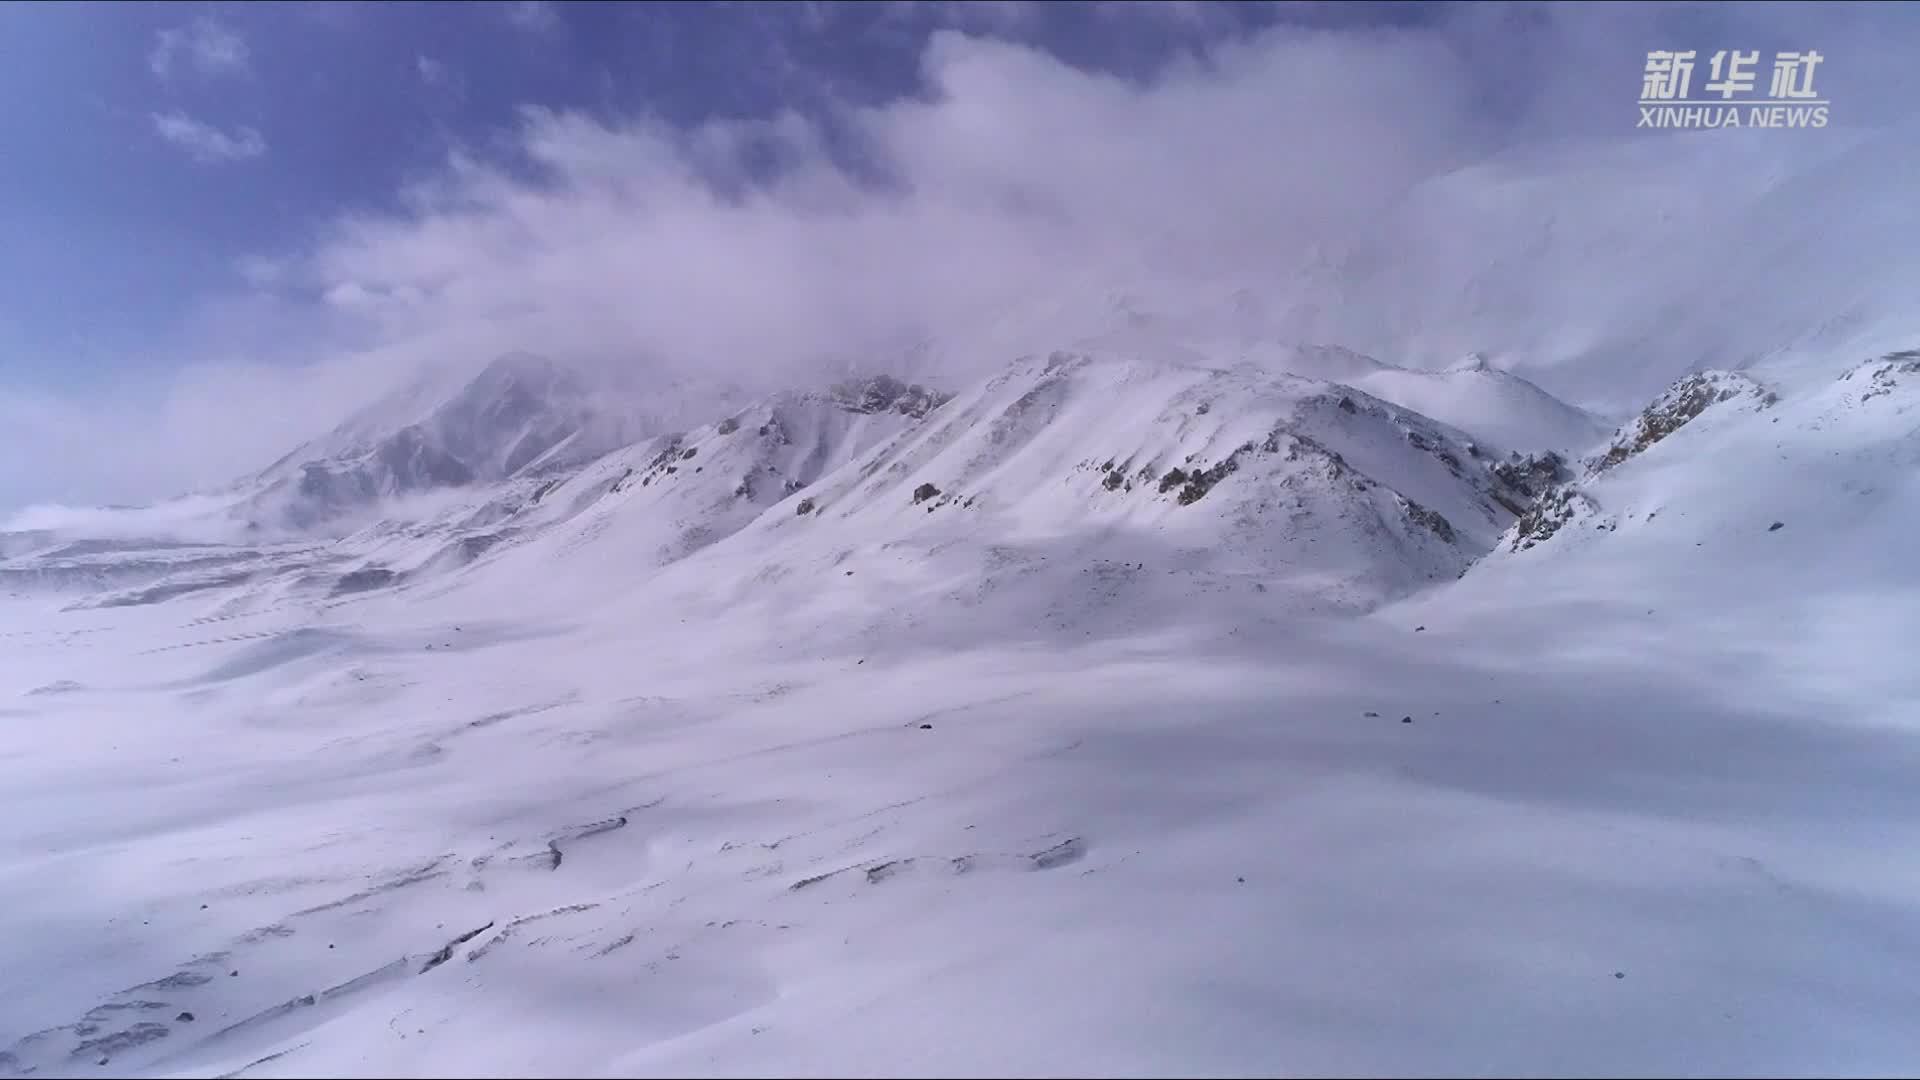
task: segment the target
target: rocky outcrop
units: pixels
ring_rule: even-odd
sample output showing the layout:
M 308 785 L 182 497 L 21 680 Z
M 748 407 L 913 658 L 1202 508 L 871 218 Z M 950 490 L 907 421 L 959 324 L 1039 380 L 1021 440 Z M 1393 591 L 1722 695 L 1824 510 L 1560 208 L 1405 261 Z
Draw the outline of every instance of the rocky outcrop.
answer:
M 1760 407 L 1770 406 L 1778 400 L 1775 394 L 1748 376 L 1734 372 L 1710 371 L 1690 375 L 1676 382 L 1631 422 L 1620 429 L 1608 449 L 1589 462 L 1589 473 L 1597 475 L 1650 448 L 1713 407 L 1738 400 L 1746 400 Z
M 1556 485 L 1571 477 L 1565 459 L 1554 450 L 1541 453 L 1528 455 L 1512 454 L 1509 460 L 1491 465 L 1488 470 L 1501 484 L 1530 499 L 1539 499 Z
M 1777 395 L 1745 374 L 1710 370 L 1688 376 L 1674 383 L 1630 422 L 1620 428 L 1606 450 L 1586 461 L 1583 480 L 1574 481 L 1564 459 L 1551 452 L 1525 457 L 1517 456 L 1489 468 L 1490 473 L 1506 489 L 1501 502 L 1519 515 L 1507 536 L 1507 550 L 1524 551 L 1544 542 L 1578 519 L 1602 516 L 1602 507 L 1582 486 L 1654 446 L 1711 409 L 1737 404 L 1763 409 L 1777 403 Z
M 1517 520 L 1510 532 L 1509 550 L 1518 551 L 1527 550 L 1548 539 L 1574 520 L 1599 513 L 1599 506 L 1590 496 L 1570 485 L 1553 489 L 1540 499 Z
M 1861 396 L 1863 402 L 1892 393 L 1903 377 L 1920 374 L 1920 350 L 1905 350 L 1887 354 L 1879 359 L 1860 366 L 1848 372 L 1842 379 L 1865 378 L 1867 385 Z
M 1443 543 L 1452 544 L 1456 542 L 1456 532 L 1445 516 L 1403 496 L 1400 500 L 1409 519 L 1433 532 Z
M 840 383 L 831 388 L 829 395 L 835 404 L 851 412 L 870 414 L 890 412 L 921 419 L 945 402 L 950 396 L 917 384 L 908 383 L 889 375 L 879 375 L 863 379 Z

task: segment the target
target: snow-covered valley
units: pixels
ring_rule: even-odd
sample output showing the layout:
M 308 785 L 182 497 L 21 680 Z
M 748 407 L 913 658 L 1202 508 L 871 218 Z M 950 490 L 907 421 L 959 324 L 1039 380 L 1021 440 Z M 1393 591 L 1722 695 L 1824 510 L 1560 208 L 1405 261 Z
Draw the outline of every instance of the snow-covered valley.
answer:
M 429 508 L 331 535 L 244 534 L 227 543 L 9 535 L 0 555 L 0 1073 L 39 1075 L 1755 1074 L 1901 1074 L 1918 1056 L 1920 885 L 1904 856 L 1917 839 L 1920 597 L 1910 558 L 1920 515 L 1920 374 L 1913 356 L 1853 357 L 1777 391 L 1761 372 L 1686 381 L 1620 431 L 1482 363 L 1416 373 L 1328 349 L 1245 365 L 1119 340 L 1022 360 L 949 398 L 900 383 L 781 396 L 598 453 L 448 487 Z M 543 452 L 572 436 L 516 412 Z M 214 516 L 262 504 L 243 486 Z

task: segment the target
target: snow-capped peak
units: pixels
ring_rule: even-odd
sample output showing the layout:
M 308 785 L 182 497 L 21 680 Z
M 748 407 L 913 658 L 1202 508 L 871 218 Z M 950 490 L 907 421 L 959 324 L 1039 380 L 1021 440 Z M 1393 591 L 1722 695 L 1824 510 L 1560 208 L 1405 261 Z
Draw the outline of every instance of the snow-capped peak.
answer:
M 298 449 L 262 473 L 247 508 L 250 516 L 277 524 L 309 528 L 360 510 L 378 500 L 499 481 L 527 472 L 581 464 L 645 434 L 651 424 L 638 402 L 609 390 L 588 372 L 520 351 L 498 357 L 469 379 L 448 386 L 425 379 L 361 410 L 328 435 Z

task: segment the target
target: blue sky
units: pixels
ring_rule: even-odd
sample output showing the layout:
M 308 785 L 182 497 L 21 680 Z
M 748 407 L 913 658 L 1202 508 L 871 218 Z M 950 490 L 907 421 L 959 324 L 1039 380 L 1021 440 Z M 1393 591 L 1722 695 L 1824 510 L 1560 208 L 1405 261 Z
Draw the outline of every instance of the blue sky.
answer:
M 798 108 L 826 117 L 838 106 L 888 100 L 917 90 L 921 50 L 935 27 L 955 26 L 1040 42 L 1078 63 L 1118 71 L 1149 71 L 1175 50 L 1214 41 L 1275 17 L 1253 6 L 1150 21 L 1051 3 L 1020 12 L 995 7 L 758 5 L 509 3 L 469 4 L 14 4 L 0 5 L 0 120 L 15 151 L 0 158 L 0 371 L 69 387 L 176 358 L 196 299 L 235 284 L 244 257 L 299 245 L 343 210 L 390 208 L 406 178 L 439 166 L 453 144 L 483 144 L 530 104 L 612 118 L 650 113 L 678 126 Z M 1419 17 L 1401 5 L 1350 16 L 1382 21 Z
M 1828 48 L 1830 85 L 1858 122 L 1908 114 L 1914 13 L 1878 6 L 1048 3 L 675 4 L 533 3 L 0 3 L 0 493 L 0 510 L 34 500 L 142 499 L 243 472 L 418 366 L 524 348 L 558 355 L 667 362 L 741 377 L 787 360 L 887 349 L 990 319 L 1064 282 L 1129 266 L 1173 278 L 1266 271 L 1262 263 L 1359 226 L 1420 180 L 1520 146 L 1626 134 L 1644 51 L 1662 47 Z M 104 433 L 139 443 L 133 457 Z

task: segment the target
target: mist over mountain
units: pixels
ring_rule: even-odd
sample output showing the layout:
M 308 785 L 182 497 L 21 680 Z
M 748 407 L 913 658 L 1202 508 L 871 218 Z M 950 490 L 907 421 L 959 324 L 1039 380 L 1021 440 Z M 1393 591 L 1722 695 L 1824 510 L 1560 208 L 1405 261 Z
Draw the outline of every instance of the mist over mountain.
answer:
M 8 388 L 0 416 L 24 449 L 0 460 L 0 505 L 147 502 L 266 464 L 426 370 L 458 368 L 469 378 L 498 356 L 521 351 L 662 388 L 716 381 L 759 395 L 866 370 L 956 387 L 1022 355 L 1150 321 L 1182 340 L 1340 344 L 1400 366 L 1438 369 L 1476 352 L 1580 407 L 1627 412 L 1684 372 L 1901 348 L 1914 265 L 1910 118 L 1889 107 L 1911 76 L 1872 8 L 1826 5 L 1588 11 L 1465 6 L 1379 27 L 1280 24 L 1247 31 L 1174 21 L 1213 43 L 1121 75 L 1069 64 L 1010 21 L 907 36 L 904 93 L 752 118 L 721 116 L 681 128 L 649 116 L 533 107 L 412 172 L 396 200 L 352 207 L 315 225 L 299 243 L 261 244 L 239 261 L 240 278 L 195 317 L 205 329 L 166 365 L 74 395 Z M 1634 132 L 1632 101 L 1648 48 L 1714 34 L 1795 44 L 1818 38 L 1833 56 L 1819 74 L 1839 107 L 1827 130 Z M 145 452 L 132 464 L 80 434 L 95 420 L 137 434 Z
M 145 97 L 93 75 L 85 124 L 45 87 L 16 115 L 32 184 L 0 166 L 0 278 L 36 259 L 51 282 L 92 267 L 69 310 L 17 273 L 0 318 L 0 1076 L 749 1075 L 1894 1075 L 1912 1071 L 1920 750 L 1920 313 L 1913 15 L 1889 5 L 672 5 L 636 24 L 637 5 L 0 8 L 0 34 L 50 86 L 131 57 Z M 1634 131 L 1649 51 L 1694 48 L 1700 93 L 1722 48 L 1821 52 L 1830 128 Z M 14 362 L 56 322 L 72 346 L 71 384 Z M 52 245 L 34 207 L 83 196 Z M 91 350 L 139 331 L 139 345 L 97 371 Z M 98 186 L 134 175 L 148 210 Z

